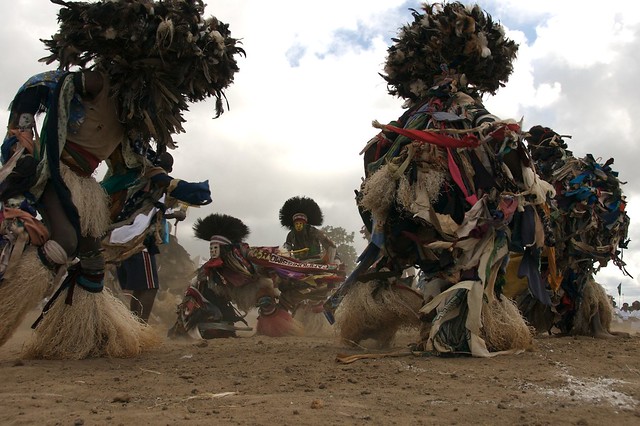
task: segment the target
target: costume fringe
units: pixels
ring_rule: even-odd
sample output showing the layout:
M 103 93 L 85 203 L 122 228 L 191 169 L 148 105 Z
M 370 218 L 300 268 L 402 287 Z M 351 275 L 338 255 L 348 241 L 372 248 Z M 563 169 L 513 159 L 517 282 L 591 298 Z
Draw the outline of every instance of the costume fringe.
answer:
M 415 194 L 408 179 L 406 175 L 402 175 L 399 180 L 396 198 L 399 204 L 406 210 L 411 211 L 415 198 Z
M 537 299 L 527 291 L 515 297 L 515 301 L 526 321 L 535 329 L 538 334 L 548 333 L 551 334 L 551 330 L 559 315 L 553 311 L 550 307 L 537 300 Z
M 295 320 L 301 323 L 304 328 L 304 335 L 308 337 L 325 337 L 333 335 L 335 331 L 325 316 L 323 312 L 317 312 L 316 307 L 309 303 L 302 303 L 296 310 L 293 316 Z
M 482 311 L 483 331 L 483 338 L 485 341 L 487 349 L 491 352 L 495 352 L 511 350 L 530 350 L 533 346 L 534 329 L 528 326 L 521 314 L 516 304 L 510 299 L 504 296 L 499 300 L 495 300 L 483 303 Z
M 401 176 L 399 181 L 396 199 L 401 206 L 406 210 L 415 213 L 417 212 L 416 202 L 419 200 L 423 203 L 427 201 L 432 204 L 436 202 L 440 195 L 440 190 L 446 178 L 445 173 L 435 169 L 430 170 L 419 171 L 415 182 L 412 186 L 406 174 Z
M 99 183 L 92 177 L 83 177 L 78 175 L 72 171 L 65 165 L 61 164 L 61 175 L 72 196 L 72 201 L 79 213 L 81 230 L 82 235 L 99 238 L 105 234 L 110 223 L 109 210 L 109 202 L 107 194 Z
M 302 324 L 291 316 L 291 314 L 279 306 L 273 314 L 266 316 L 260 315 L 257 319 L 256 334 L 271 337 L 282 337 L 293 336 L 300 337 L 304 335 L 304 328 Z
M 611 304 L 603 287 L 590 277 L 585 284 L 582 295 L 582 299 L 577 309 L 572 330 L 573 334 L 589 336 L 593 336 L 594 332 L 591 321 L 594 315 L 599 315 L 601 324 L 604 330 L 610 333 L 613 314 L 613 310 Z
M 362 198 L 359 203 L 362 208 L 371 212 L 376 217 L 380 219 L 385 217 L 396 195 L 396 178 L 390 164 L 381 167 L 365 181 L 362 193 Z
M 159 346 L 161 339 L 152 328 L 140 320 L 118 299 L 105 287 L 101 293 L 90 293 L 78 287 L 74 288 L 73 305 L 66 305 L 65 300 L 69 290 L 64 290 L 45 314 L 35 331 L 34 337 L 28 346 L 26 352 L 26 357 L 38 359 L 81 359 L 97 357 L 108 357 L 123 358 L 134 357 L 148 350 Z
M 53 273 L 43 265 L 37 254 L 36 246 L 28 246 L 25 250 L 14 269 L 0 282 L 0 347 L 4 344 L 14 333 L 29 312 L 35 308 L 46 296 L 51 290 L 54 278 Z
M 375 339 L 378 347 L 382 348 L 390 346 L 397 332 L 401 329 L 416 329 L 420 326 L 419 311 L 423 303 L 423 299 L 418 293 L 392 286 L 385 285 L 375 289 L 382 284 L 374 282 L 354 284 L 341 302 L 335 314 L 335 326 L 343 343 L 357 344 L 366 339 Z

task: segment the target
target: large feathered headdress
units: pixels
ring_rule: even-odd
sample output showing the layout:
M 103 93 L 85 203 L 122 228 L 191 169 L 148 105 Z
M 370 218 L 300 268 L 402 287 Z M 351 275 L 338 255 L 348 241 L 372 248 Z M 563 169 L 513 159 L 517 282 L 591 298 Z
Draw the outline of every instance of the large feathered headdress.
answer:
M 197 219 L 193 226 L 194 233 L 196 237 L 210 242 L 214 238 L 224 241 L 225 238 L 228 242 L 227 244 L 237 244 L 242 242 L 246 239 L 250 232 L 249 228 L 239 219 L 229 215 L 216 213 L 205 217 Z M 217 238 L 218 237 L 223 237 L 223 239 Z
M 303 219 L 310 225 L 319 226 L 323 224 L 323 214 L 317 203 L 312 198 L 301 196 L 297 196 L 291 198 L 286 201 L 280 210 L 279 217 L 281 225 L 288 228 L 292 228 L 294 225 L 294 217 Z M 303 218 L 299 215 L 305 216 Z
M 448 3 L 422 4 L 423 14 L 413 10 L 414 22 L 402 27 L 397 37 L 392 39 L 394 43 L 388 50 L 388 54 L 382 77 L 387 81 L 389 93 L 402 98 L 414 100 L 424 98 L 428 91 L 443 74 L 464 74 L 470 89 L 479 93 L 493 93 L 506 82 L 513 70 L 512 63 L 516 56 L 518 46 L 515 42 L 505 37 L 503 27 L 497 23 L 477 5 L 466 6 L 459 2 Z
M 110 76 L 112 94 L 116 96 L 120 119 L 137 137 L 146 142 L 154 140 L 162 152 L 165 146 L 175 147 L 171 135 L 184 132 L 182 113 L 188 110 L 187 102 L 197 102 L 213 96 L 216 100 L 216 117 L 223 113 L 224 89 L 230 85 L 238 68 L 234 54 L 245 55 L 239 41 L 231 37 L 228 26 L 214 17 L 203 19 L 204 5 L 201 0 L 108 0 L 97 2 L 75 2 L 60 0 L 50 0 L 62 7 L 58 13 L 59 31 L 49 39 L 42 40 L 51 54 L 40 60 L 47 63 L 58 61 L 60 68 L 67 69 L 72 66 L 84 68 L 97 65 Z

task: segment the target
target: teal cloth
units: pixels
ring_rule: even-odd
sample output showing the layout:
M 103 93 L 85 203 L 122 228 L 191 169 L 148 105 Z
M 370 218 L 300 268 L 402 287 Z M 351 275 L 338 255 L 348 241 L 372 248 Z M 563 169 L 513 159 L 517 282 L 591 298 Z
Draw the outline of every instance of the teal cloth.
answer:
M 133 186 L 138 180 L 139 176 L 139 170 L 128 170 L 127 173 L 119 175 L 113 175 L 106 178 L 100 183 L 107 193 L 110 195 Z

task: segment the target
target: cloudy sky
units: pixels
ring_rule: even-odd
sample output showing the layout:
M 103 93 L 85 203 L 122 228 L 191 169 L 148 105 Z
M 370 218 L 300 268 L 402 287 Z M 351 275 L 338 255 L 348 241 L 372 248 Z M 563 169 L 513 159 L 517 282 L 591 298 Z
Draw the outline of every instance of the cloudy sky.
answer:
M 356 234 L 358 252 L 366 245 L 358 233 L 361 223 L 354 201 L 354 189 L 358 188 L 363 174 L 360 150 L 377 131 L 371 127 L 371 120 L 390 121 L 402 114 L 401 101 L 387 94 L 386 85 L 380 75 L 391 38 L 403 24 L 412 21 L 410 8 L 419 9 L 421 2 L 393 0 L 327 0 L 311 3 L 289 0 L 208 0 L 206 12 L 229 24 L 233 37 L 241 39 L 248 57 L 239 59 L 240 70 L 227 94 L 231 108 L 215 121 L 213 101 L 191 105 L 184 133 L 176 136 L 174 177 L 192 181 L 210 180 L 214 204 L 189 211 L 189 218 L 178 226 L 178 240 L 195 256 L 207 256 L 208 244 L 192 237 L 191 225 L 196 218 L 215 212 L 230 214 L 242 219 L 251 228 L 250 245 L 282 245 L 287 232 L 279 224 L 278 211 L 287 198 L 301 194 L 315 199 L 324 211 L 325 225 L 338 226 Z M 487 108 L 502 118 L 524 119 L 524 129 L 540 123 L 553 128 L 559 133 L 571 135 L 570 147 L 578 157 L 590 153 L 605 160 L 613 156 L 629 202 L 631 245 L 624 255 L 633 280 L 611 265 L 597 275 L 600 282 L 617 298 L 617 286 L 621 282 L 625 302 L 640 299 L 640 201 L 640 144 L 634 132 L 640 117 L 640 26 L 640 4 L 634 0 L 587 1 L 583 0 L 538 0 L 534 2 L 514 0 L 491 0 L 480 3 L 520 46 L 514 74 L 496 96 L 484 99 Z M 0 104 L 8 105 L 18 88 L 28 76 L 49 69 L 37 60 L 47 54 L 39 38 L 47 38 L 57 31 L 56 16 L 59 7 L 44 0 L 0 1 L 0 15 L 5 17 L 0 28 L 1 57 Z M 6 107 L 0 111 L 0 120 L 7 121 Z

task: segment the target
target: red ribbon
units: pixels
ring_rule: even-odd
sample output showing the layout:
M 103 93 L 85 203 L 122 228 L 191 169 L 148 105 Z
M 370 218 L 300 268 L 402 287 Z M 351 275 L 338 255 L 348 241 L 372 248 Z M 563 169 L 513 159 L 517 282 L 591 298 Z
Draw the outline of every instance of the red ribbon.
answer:
M 405 129 L 390 125 L 385 125 L 384 130 L 392 131 L 399 134 L 407 137 L 411 139 L 432 144 L 444 148 L 474 148 L 480 145 L 480 141 L 474 134 L 467 134 L 461 139 L 454 138 L 443 134 L 434 133 L 415 129 Z

